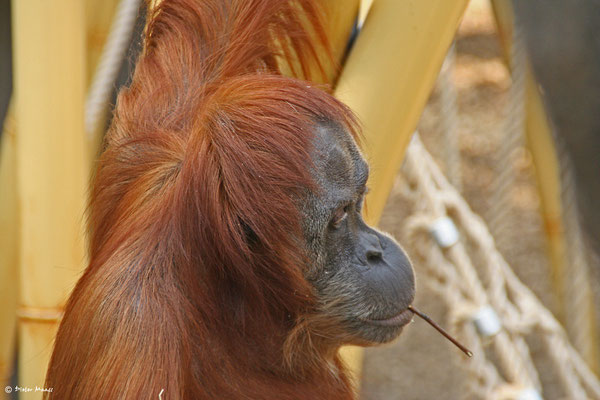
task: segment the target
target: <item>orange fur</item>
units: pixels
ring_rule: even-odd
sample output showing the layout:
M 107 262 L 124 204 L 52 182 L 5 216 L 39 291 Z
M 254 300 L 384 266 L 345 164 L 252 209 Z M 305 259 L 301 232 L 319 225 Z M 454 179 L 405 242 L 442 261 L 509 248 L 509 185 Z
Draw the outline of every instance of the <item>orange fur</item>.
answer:
M 314 36 L 321 45 L 325 42 L 317 8 L 312 0 L 165 0 L 154 10 L 147 28 L 145 46 L 130 86 L 120 93 L 113 120 L 93 183 L 89 216 L 91 262 L 70 297 L 57 337 L 45 385 L 54 388 L 51 399 L 156 399 L 163 388 L 162 399 L 351 399 L 351 387 L 337 356 L 328 361 L 313 344 L 303 357 L 286 357 L 283 350 L 296 323 L 312 311 L 314 300 L 309 284 L 304 280 L 299 211 L 295 202 L 312 183 L 309 157 L 315 124 L 321 120 L 331 120 L 353 127 L 351 112 L 325 92 L 299 79 L 282 77 L 277 66 L 283 62 L 298 62 L 305 78 L 317 54 Z

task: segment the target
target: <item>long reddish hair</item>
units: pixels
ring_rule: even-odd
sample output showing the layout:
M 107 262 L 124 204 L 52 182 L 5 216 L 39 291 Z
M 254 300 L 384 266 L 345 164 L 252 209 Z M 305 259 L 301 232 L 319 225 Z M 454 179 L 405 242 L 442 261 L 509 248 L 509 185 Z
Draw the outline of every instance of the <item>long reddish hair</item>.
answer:
M 309 77 L 312 65 L 324 65 L 317 56 L 326 42 L 320 22 L 320 12 L 311 0 L 164 0 L 152 11 L 145 35 L 145 45 L 130 86 L 119 93 L 114 117 L 93 183 L 89 216 L 91 262 L 72 293 L 57 338 L 45 385 L 55 388 L 51 398 L 80 399 L 103 398 L 156 399 L 162 390 L 162 399 L 289 399 L 350 398 L 351 390 L 345 373 L 333 374 L 330 363 L 317 357 L 319 349 L 308 349 L 305 356 L 284 355 L 284 344 L 299 317 L 312 311 L 314 296 L 302 273 L 304 262 L 297 200 L 310 188 L 316 189 L 311 181 L 309 156 L 315 127 L 320 121 L 335 121 L 352 129 L 352 114 L 329 94 L 305 81 L 280 75 L 280 65 L 287 63 L 303 78 Z

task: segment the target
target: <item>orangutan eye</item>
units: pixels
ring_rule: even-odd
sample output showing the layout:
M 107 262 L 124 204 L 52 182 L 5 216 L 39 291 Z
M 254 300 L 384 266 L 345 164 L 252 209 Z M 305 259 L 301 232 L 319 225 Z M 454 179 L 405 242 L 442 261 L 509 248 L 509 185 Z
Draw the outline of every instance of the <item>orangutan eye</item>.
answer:
M 346 205 L 346 206 L 338 208 L 333 215 L 331 220 L 330 223 L 331 228 L 335 229 L 339 229 L 344 220 L 347 218 L 349 210 L 351 205 L 350 204 Z

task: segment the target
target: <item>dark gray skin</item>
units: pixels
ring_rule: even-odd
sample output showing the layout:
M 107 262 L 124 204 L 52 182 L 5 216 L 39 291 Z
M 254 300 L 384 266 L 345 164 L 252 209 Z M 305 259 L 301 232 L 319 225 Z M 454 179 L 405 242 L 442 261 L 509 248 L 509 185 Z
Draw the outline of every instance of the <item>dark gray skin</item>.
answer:
M 304 225 L 304 232 L 312 265 L 305 274 L 306 278 L 314 287 L 319 301 L 320 312 L 336 324 L 336 329 L 327 328 L 326 336 L 345 344 L 370 345 L 388 342 L 400 335 L 403 326 L 410 322 L 413 314 L 406 308 L 413 302 L 415 293 L 415 281 L 412 266 L 406 254 L 392 237 L 367 225 L 361 215 L 369 169 L 353 138 L 343 128 L 331 123 L 322 123 L 317 127 L 312 160 L 314 164 L 313 176 L 321 191 L 310 193 L 302 208 Z

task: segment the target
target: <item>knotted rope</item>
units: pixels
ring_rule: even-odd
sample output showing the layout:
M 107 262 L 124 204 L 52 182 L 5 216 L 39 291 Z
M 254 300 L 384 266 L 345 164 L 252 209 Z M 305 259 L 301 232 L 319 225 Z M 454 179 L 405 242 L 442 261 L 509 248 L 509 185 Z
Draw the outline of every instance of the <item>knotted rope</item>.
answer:
M 452 330 L 474 353 L 473 359 L 462 363 L 472 377 L 468 387 L 478 398 L 493 399 L 541 399 L 543 389 L 525 338 L 534 336 L 545 345 L 554 370 L 566 397 L 573 400 L 600 399 L 600 383 L 570 343 L 562 327 L 534 295 L 516 276 L 497 249 L 493 239 L 482 219 L 471 211 L 466 202 L 444 176 L 416 134 L 406 154 L 404 170 L 406 190 L 414 209 L 406 224 L 407 243 L 411 244 L 415 260 L 427 270 L 427 282 L 449 306 L 449 322 Z

